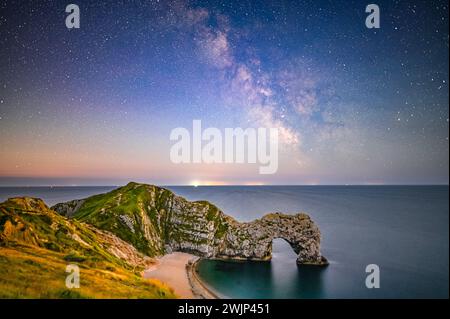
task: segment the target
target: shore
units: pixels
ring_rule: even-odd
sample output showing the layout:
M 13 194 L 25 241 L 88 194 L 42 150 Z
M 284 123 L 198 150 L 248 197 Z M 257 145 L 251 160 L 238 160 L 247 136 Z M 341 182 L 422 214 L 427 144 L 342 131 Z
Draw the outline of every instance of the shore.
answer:
M 219 297 L 205 286 L 198 277 L 195 270 L 196 262 L 200 259 L 196 256 L 191 254 L 179 252 L 176 252 L 167 254 L 157 259 L 155 264 L 145 270 L 143 273 L 143 278 L 153 278 L 161 281 L 173 288 L 176 295 L 183 299 L 216 299 Z

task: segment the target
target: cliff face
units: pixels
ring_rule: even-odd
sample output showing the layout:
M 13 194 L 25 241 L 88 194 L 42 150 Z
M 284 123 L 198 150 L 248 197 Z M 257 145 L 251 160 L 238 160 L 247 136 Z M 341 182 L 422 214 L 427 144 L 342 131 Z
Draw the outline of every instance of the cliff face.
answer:
M 279 213 L 269 214 L 262 218 L 249 223 L 240 223 L 226 215 L 215 206 L 206 201 L 190 202 L 166 189 L 144 184 L 131 183 L 106 194 L 97 195 L 86 199 L 58 204 L 51 208 L 61 214 L 87 223 L 113 233 L 125 241 L 130 243 L 143 253 L 150 256 L 160 255 L 172 251 L 183 251 L 210 258 L 219 258 L 269 260 L 271 256 L 273 238 L 284 238 L 298 255 L 297 263 L 303 264 L 326 265 L 326 259 L 320 255 L 320 231 L 307 214 L 288 215 Z

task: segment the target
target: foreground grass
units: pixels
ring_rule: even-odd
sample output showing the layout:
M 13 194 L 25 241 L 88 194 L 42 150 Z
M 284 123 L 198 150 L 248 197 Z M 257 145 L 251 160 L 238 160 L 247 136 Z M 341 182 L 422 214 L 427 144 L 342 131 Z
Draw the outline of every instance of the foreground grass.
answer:
M 132 246 L 113 235 L 100 231 L 76 221 L 68 220 L 47 207 L 42 200 L 30 198 L 14 198 L 0 204 L 0 298 L 176 298 L 173 290 L 161 282 L 142 278 L 140 274 L 149 261 Z M 80 269 L 80 288 L 67 289 L 66 284 L 66 268 L 68 264 L 77 264 Z
M 68 274 L 65 270 L 68 262 L 64 260 L 65 255 L 40 248 L 20 246 L 15 248 L 5 247 L 0 247 L 0 298 L 177 298 L 172 290 L 166 285 L 156 280 L 143 279 L 140 275 L 111 265 L 105 265 L 104 269 L 91 267 L 82 263 L 77 263 L 80 268 L 80 288 L 67 289 L 65 285 L 65 279 Z

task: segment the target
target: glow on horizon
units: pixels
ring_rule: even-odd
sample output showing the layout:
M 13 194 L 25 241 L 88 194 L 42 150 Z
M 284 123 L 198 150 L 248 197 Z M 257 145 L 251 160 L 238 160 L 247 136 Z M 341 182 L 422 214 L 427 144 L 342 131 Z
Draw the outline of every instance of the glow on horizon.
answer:
M 265 184 L 267 183 L 255 181 L 257 182 L 252 181 L 246 182 L 245 181 L 237 184 L 235 183 L 228 182 L 222 181 L 192 181 L 189 185 L 196 187 L 201 186 L 235 186 L 239 185 L 246 186 L 263 186 L 268 184 Z

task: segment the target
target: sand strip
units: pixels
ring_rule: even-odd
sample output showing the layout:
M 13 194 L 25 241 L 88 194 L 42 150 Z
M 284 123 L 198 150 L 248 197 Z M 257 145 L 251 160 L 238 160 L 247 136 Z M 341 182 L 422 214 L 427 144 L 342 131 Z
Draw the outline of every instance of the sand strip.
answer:
M 218 297 L 208 290 L 202 285 L 195 273 L 195 263 L 198 259 L 198 257 L 187 253 L 177 252 L 173 252 L 175 253 L 167 254 L 157 259 L 155 264 L 145 270 L 143 273 L 144 278 L 152 278 L 160 280 L 170 286 L 180 298 L 186 299 L 211 298 L 216 298 Z
M 199 298 L 206 299 L 224 299 L 225 297 L 220 295 L 214 291 L 203 282 L 200 279 L 197 273 L 197 264 L 200 259 L 198 257 L 190 260 L 186 266 L 186 270 L 190 285 L 193 292 L 195 296 Z

